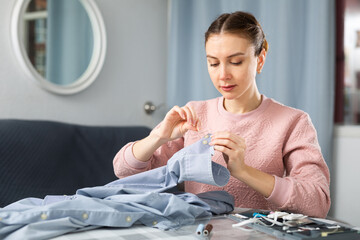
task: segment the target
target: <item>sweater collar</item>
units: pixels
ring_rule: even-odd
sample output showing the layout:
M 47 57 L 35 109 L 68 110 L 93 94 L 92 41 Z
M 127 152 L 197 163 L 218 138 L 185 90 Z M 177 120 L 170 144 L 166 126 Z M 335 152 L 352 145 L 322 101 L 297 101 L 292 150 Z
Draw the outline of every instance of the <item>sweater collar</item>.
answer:
M 228 118 L 234 119 L 237 120 L 235 119 L 253 118 L 257 116 L 262 113 L 266 109 L 269 104 L 271 100 L 264 95 L 260 95 L 262 96 L 262 101 L 260 105 L 255 109 L 249 112 L 244 113 L 240 114 L 236 114 L 228 112 L 224 107 L 224 98 L 223 96 L 218 98 L 218 110 L 220 114 Z

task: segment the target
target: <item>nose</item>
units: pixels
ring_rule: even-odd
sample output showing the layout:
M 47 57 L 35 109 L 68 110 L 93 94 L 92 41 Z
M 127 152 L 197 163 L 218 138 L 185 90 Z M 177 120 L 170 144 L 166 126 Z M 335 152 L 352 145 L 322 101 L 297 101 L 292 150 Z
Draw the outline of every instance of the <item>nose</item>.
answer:
M 225 81 L 231 79 L 231 75 L 229 70 L 226 65 L 227 64 L 221 64 L 220 67 L 219 71 L 220 71 L 219 75 L 220 79 L 221 80 Z

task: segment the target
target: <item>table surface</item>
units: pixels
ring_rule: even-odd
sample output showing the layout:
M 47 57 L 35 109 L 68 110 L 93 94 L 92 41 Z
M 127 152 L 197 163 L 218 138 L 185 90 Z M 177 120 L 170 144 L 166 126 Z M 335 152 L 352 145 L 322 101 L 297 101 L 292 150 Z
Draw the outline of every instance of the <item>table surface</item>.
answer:
M 223 240 L 228 239 L 242 239 L 257 240 L 276 239 L 276 238 L 261 232 L 255 230 L 245 231 L 238 228 L 233 228 L 232 225 L 236 222 L 226 217 L 222 216 L 213 218 L 208 222 L 213 225 L 213 229 L 208 237 L 196 236 L 196 229 L 199 224 L 184 226 L 179 229 L 175 230 L 164 231 L 154 228 L 148 227 L 141 225 L 135 225 L 129 228 L 102 228 L 81 232 L 71 233 L 54 238 L 51 240 L 113 240 L 128 239 L 135 240 L 158 239 L 180 239 L 184 240 L 191 239 L 219 239 Z
M 165 231 L 154 228 L 143 226 L 145 225 L 134 225 L 129 228 L 102 228 L 80 232 L 66 234 L 52 239 L 53 240 L 120 240 L 125 239 L 136 240 L 159 239 L 203 239 L 221 240 L 230 239 L 241 239 L 258 240 L 277 239 L 277 238 L 250 228 L 246 231 L 242 229 L 232 227 L 232 224 L 237 223 L 224 215 L 222 216 L 215 216 L 209 221 L 198 219 L 194 224 L 185 226 L 178 229 Z M 196 229 L 200 223 L 206 224 L 209 223 L 213 225 L 213 229 L 208 237 L 200 236 L 196 235 Z M 236 212 L 241 212 L 248 209 L 237 209 Z
M 180 239 L 184 240 L 195 239 L 200 239 L 207 240 L 205 239 L 220 240 L 235 239 L 258 240 L 264 240 L 277 239 L 276 237 L 259 231 L 248 227 L 237 228 L 232 226 L 236 221 L 228 217 L 230 215 L 223 215 L 219 216 L 213 216 L 210 221 L 207 219 L 198 219 L 194 224 L 185 226 L 178 229 L 165 231 L 150 227 L 138 224 L 128 228 L 100 228 L 86 231 L 70 233 L 51 239 L 54 240 L 121 240 L 125 239 L 136 240 L 167 239 Z M 213 225 L 213 229 L 208 237 L 196 235 L 197 226 L 201 223 L 205 225 L 209 223 Z M 245 208 L 236 208 L 233 213 L 241 213 L 251 209 Z M 328 219 L 318 219 L 319 221 L 331 223 L 340 223 L 336 221 Z M 339 224 L 342 225 L 347 226 L 347 224 Z

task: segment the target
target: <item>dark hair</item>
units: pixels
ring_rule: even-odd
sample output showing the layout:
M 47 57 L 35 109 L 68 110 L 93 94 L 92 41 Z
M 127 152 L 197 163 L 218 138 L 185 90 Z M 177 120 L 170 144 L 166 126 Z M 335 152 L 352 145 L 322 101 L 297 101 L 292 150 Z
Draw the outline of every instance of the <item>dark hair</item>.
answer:
M 267 53 L 268 49 L 268 43 L 266 39 L 265 40 L 265 35 L 259 23 L 253 15 L 249 13 L 245 12 L 238 11 L 233 13 L 226 13 L 219 16 L 210 26 L 205 34 L 205 45 L 209 38 L 212 34 L 231 33 L 238 34 L 250 40 L 255 47 L 255 56 L 258 56 L 261 52 L 263 48 Z

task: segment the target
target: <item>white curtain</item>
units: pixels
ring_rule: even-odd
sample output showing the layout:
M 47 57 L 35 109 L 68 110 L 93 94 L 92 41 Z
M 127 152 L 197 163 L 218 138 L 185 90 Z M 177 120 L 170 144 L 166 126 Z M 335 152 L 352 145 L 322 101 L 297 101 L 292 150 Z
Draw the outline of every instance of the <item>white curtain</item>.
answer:
M 310 116 L 317 130 L 320 144 L 325 158 L 331 169 L 331 156 L 333 125 L 335 50 L 335 4 L 334 0 L 213 0 L 170 0 L 170 18 L 168 52 L 168 69 L 167 102 L 169 108 L 175 105 L 181 106 L 192 100 L 202 100 L 220 96 L 213 86 L 207 72 L 206 57 L 204 46 L 204 34 L 211 23 L 216 17 L 225 12 L 244 11 L 252 13 L 259 21 L 263 28 L 270 46 L 265 65 L 261 74 L 256 78 L 260 92 L 285 104 L 306 111 Z

